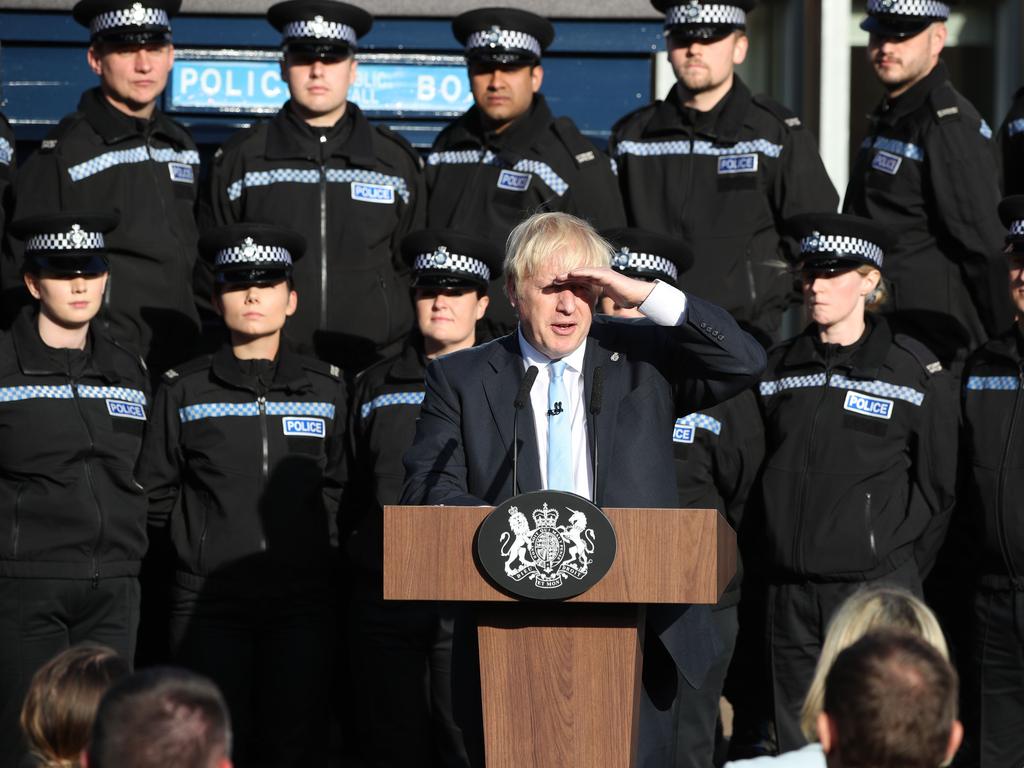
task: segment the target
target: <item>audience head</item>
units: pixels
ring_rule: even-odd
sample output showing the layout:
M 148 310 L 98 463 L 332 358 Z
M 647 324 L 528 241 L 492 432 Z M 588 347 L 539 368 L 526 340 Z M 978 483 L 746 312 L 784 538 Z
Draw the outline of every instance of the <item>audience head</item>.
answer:
M 91 742 L 83 762 L 87 768 L 230 768 L 230 719 L 223 697 L 214 684 L 204 677 L 182 669 L 154 667 L 139 671 L 112 687 L 101 702 L 93 728 Z
M 823 706 L 826 675 L 840 652 L 871 631 L 886 630 L 902 631 L 918 636 L 937 649 L 945 659 L 949 656 L 945 639 L 936 617 L 924 603 L 906 590 L 889 585 L 863 588 L 851 596 L 841 605 L 831 620 L 814 675 L 802 709 L 801 726 L 805 736 L 812 741 L 817 738 L 817 721 Z
M 128 663 L 111 648 L 94 644 L 80 644 L 58 654 L 37 671 L 33 677 L 21 711 L 20 722 L 30 750 L 43 768 L 77 767 L 79 757 L 86 746 L 101 697 L 111 684 L 129 674 Z
M 826 679 L 824 709 L 818 720 L 819 735 L 829 768 L 936 768 L 952 759 L 962 739 L 962 728 L 957 719 L 958 680 L 955 670 L 937 649 L 918 636 L 898 631 L 882 630 L 869 633 L 839 654 Z

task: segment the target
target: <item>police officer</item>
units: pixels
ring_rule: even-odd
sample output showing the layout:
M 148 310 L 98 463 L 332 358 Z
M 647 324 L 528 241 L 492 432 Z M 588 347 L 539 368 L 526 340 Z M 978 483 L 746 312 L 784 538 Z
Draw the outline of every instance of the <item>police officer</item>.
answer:
M 107 239 L 111 268 L 101 319 L 108 324 L 112 335 L 138 349 L 156 374 L 187 357 L 198 335 L 198 317 L 192 295 L 197 233 L 194 217 L 199 156 L 188 132 L 155 107 L 165 87 L 173 61 L 170 20 L 180 5 L 179 0 L 82 0 L 73 8 L 74 19 L 90 29 L 89 66 L 100 78 L 100 86 L 84 93 L 75 112 L 64 118 L 25 165 L 17 183 L 17 216 L 88 207 L 99 201 L 121 212 L 120 224 Z M 18 283 L 17 274 L 4 274 L 5 289 Z
M 854 161 L 843 210 L 873 219 L 900 236 L 888 257 L 887 276 L 892 294 L 889 312 L 895 329 L 902 329 L 926 343 L 946 365 L 961 365 L 967 353 L 989 336 L 1003 332 L 1012 322 L 1012 309 L 1008 301 L 1005 265 L 998 253 L 1004 236 L 996 211 L 999 200 L 998 173 L 992 133 L 975 108 L 954 89 L 939 57 L 946 38 L 950 2 L 921 2 L 917 0 L 867 0 L 867 17 L 860 26 L 870 33 L 868 53 L 875 74 L 888 93 L 870 117 L 870 130 Z
M 678 0 L 653 0 L 654 6 L 665 13 L 665 43 L 678 82 L 666 98 L 623 117 L 614 128 L 610 149 L 617 166 L 629 224 L 687 240 L 695 253 L 695 264 L 686 276 L 689 290 L 726 308 L 767 346 L 777 330 L 783 311 L 792 301 L 792 282 L 780 266 L 785 250 L 778 225 L 784 218 L 806 211 L 835 211 L 840 202 L 817 152 L 814 139 L 792 112 L 765 96 L 753 95 L 733 69 L 746 58 L 746 15 L 755 3 L 751 0 L 723 3 L 682 2 Z
M 332 582 L 337 544 L 336 513 L 344 479 L 345 387 L 338 367 L 295 354 L 282 341 L 282 327 L 298 306 L 290 274 L 305 245 L 300 235 L 272 225 L 236 224 L 209 231 L 198 242 L 203 259 L 211 264 L 216 280 L 216 303 L 231 340 L 218 351 L 165 372 L 140 463 L 140 479 L 148 493 L 150 523 L 159 530 L 168 526 L 176 561 L 171 603 L 171 647 L 177 662 L 209 676 L 220 686 L 230 706 L 238 764 L 277 766 L 325 764 L 328 685 L 332 654 Z
M 298 349 L 341 366 L 352 374 L 398 348 L 413 323 L 408 300 L 408 269 L 400 261 L 399 244 L 405 233 L 423 227 L 425 204 L 420 159 L 408 143 L 387 128 L 371 125 L 357 105 L 348 101 L 348 90 L 355 80 L 357 39 L 370 31 L 372 16 L 358 7 L 330 0 L 291 0 L 270 7 L 267 20 L 283 34 L 282 73 L 292 96 L 273 119 L 241 132 L 229 140 L 216 154 L 210 178 L 212 212 L 215 223 L 268 222 L 295 229 L 307 239 L 309 255 L 295 267 L 294 283 L 303 300 L 287 331 Z
M 353 568 L 352 599 L 349 625 L 353 684 L 362 693 L 356 713 L 359 754 L 368 766 L 457 766 L 470 764 L 461 732 L 452 721 L 452 638 L 454 622 L 449 609 L 443 613 L 433 604 L 383 602 L 382 597 L 382 507 L 399 502 L 404 474 L 402 455 L 412 444 L 424 390 L 425 367 L 431 359 L 475 345 L 475 326 L 488 309 L 487 285 L 501 273 L 502 250 L 491 242 L 455 231 L 425 230 L 408 235 L 402 242 L 402 255 L 411 266 L 416 326 L 402 352 L 366 370 L 356 382 L 348 436 L 353 467 L 345 505 L 346 513 L 353 516 L 353 530 L 346 545 Z
M 426 178 L 430 197 L 427 218 L 428 226 L 454 229 L 503 242 L 513 227 L 531 214 L 542 211 L 569 212 L 601 228 L 625 224 L 621 201 L 609 159 L 583 136 L 569 117 L 554 118 L 540 90 L 545 75 L 540 58 L 555 38 L 552 23 L 530 12 L 509 8 L 486 8 L 465 12 L 453 20 L 454 35 L 464 47 L 475 105 L 440 133 L 427 158 Z M 489 289 L 491 304 L 483 331 L 490 339 L 514 330 L 516 321 L 500 280 L 493 280 Z
M 791 220 L 793 233 L 800 243 L 799 269 L 806 308 L 812 322 L 804 332 L 773 349 L 759 391 L 766 435 L 766 458 L 761 475 L 761 545 L 768 568 L 769 647 L 779 749 L 786 751 L 804 745 L 798 719 L 831 614 L 842 601 L 862 584 L 883 581 L 898 584 L 921 594 L 921 581 L 933 563 L 953 506 L 957 422 L 955 381 L 929 350 L 913 338 L 893 333 L 884 318 L 866 312 L 882 300 L 881 270 L 892 235 L 870 220 L 838 214 L 804 214 Z
M 1008 231 L 1006 259 L 1009 267 L 1011 297 L 1016 309 L 1017 324 L 1000 336 L 990 340 L 970 356 L 964 369 L 962 446 L 965 484 L 961 491 L 960 512 L 972 535 L 971 559 L 977 579 L 973 597 L 974 627 L 965 720 L 968 730 L 967 742 L 978 751 L 967 758 L 984 768 L 1020 764 L 1024 761 L 1024 738 L 1020 726 L 1024 719 L 1024 536 L 1024 486 L 1022 482 L 1024 462 L 1024 297 L 1024 195 L 1003 199 L 998 211 Z
M 91 213 L 64 213 L 15 220 L 11 229 L 25 240 L 24 284 L 38 305 L 24 308 L 9 331 L 0 335 L 0 507 L 4 546 L 0 550 L 0 752 L 6 765 L 18 765 L 26 749 L 18 727 L 18 714 L 33 673 L 55 654 L 78 642 L 91 641 L 111 646 L 130 663 L 134 654 L 140 592 L 137 577 L 146 547 L 145 500 L 133 474 L 148 414 L 148 378 L 141 360 L 109 337 L 101 324 L 91 322 L 101 306 L 108 270 L 104 235 L 116 228 L 117 216 Z
M 754 393 L 748 390 L 725 402 L 677 419 L 672 427 L 680 508 L 716 508 L 724 514 L 734 530 L 739 531 L 746 502 L 764 453 L 763 431 Z M 724 681 L 736 641 L 738 626 L 737 614 L 743 569 L 739 566 L 737 573 L 712 613 L 724 649 L 699 688 L 693 688 L 680 674 L 678 684 L 676 726 L 678 730 L 677 749 L 674 766 L 705 768 L 714 762 L 718 714 Z M 601 232 L 617 251 L 611 262 L 612 268 L 636 279 L 659 280 L 680 288 L 685 281 L 679 277 L 693 265 L 694 255 L 686 243 L 675 238 L 634 228 L 619 228 Z M 618 317 L 637 318 L 644 317 L 637 309 L 617 306 L 609 296 L 599 299 L 600 312 Z
M 999 131 L 998 140 L 1002 155 L 1002 168 L 1003 190 L 1006 195 L 1016 195 L 1024 193 L 1024 87 L 1015 93 L 1013 103 Z

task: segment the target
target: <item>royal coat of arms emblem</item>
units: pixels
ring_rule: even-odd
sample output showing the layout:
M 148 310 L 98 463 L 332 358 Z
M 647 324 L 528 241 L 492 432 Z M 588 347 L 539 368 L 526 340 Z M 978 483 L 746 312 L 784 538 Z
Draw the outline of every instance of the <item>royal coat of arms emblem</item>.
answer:
M 535 527 L 531 528 L 525 515 L 515 505 L 509 508 L 509 530 L 501 534 L 501 556 L 506 557 L 505 571 L 509 578 L 517 582 L 527 578 L 532 579 L 536 587 L 543 589 L 559 588 L 565 578 L 583 579 L 587 575 L 595 545 L 594 529 L 587 527 L 587 519 L 584 511 L 567 508 L 569 525 L 558 525 L 559 511 L 548 507 L 546 502 L 532 513 Z

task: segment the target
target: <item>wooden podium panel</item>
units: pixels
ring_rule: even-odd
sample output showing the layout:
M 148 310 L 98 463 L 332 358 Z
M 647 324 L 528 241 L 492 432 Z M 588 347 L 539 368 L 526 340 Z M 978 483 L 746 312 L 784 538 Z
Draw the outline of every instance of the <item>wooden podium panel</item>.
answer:
M 613 565 L 604 578 L 590 590 L 565 602 L 593 603 L 676 604 L 715 604 L 736 570 L 736 535 L 716 510 L 641 508 L 608 508 L 603 510 L 615 528 L 618 548 Z M 387 506 L 384 510 L 384 599 L 402 600 L 459 601 L 520 601 L 495 588 L 480 572 L 474 559 L 465 555 L 466 542 L 473 541 L 477 529 L 491 507 L 417 506 Z

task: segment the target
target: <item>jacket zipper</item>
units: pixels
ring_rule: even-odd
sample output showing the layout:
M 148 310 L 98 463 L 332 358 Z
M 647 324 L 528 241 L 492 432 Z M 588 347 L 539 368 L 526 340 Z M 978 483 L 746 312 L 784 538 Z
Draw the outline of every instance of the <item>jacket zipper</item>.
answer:
M 322 136 L 320 147 L 320 289 L 320 330 L 327 330 L 327 300 L 328 296 L 327 247 L 327 226 L 326 222 L 327 212 L 327 190 L 326 167 L 324 152 L 326 137 Z
M 19 485 L 15 501 L 13 525 L 11 539 L 12 559 L 17 559 L 18 553 L 20 533 L 20 506 L 23 490 L 23 485 Z
M 865 513 L 865 523 L 868 534 L 868 541 L 873 558 L 877 561 L 877 554 L 875 533 L 873 527 L 871 515 L 872 507 L 872 497 L 869 491 L 865 496 L 864 515 Z
M 258 400 L 262 445 L 261 486 L 261 499 L 265 490 L 269 472 L 269 453 L 266 396 L 260 396 Z M 266 550 L 267 548 L 265 533 L 261 534 L 260 545 L 261 550 Z
M 95 505 L 98 524 L 97 536 L 92 551 L 92 588 L 97 590 L 100 573 L 97 558 L 97 553 L 104 534 L 104 518 L 96 489 L 90 460 L 95 451 L 95 442 L 83 410 L 77 384 L 74 379 L 69 379 L 77 410 L 89 439 L 90 451 L 84 462 L 86 477 Z
M 799 496 L 796 509 L 797 513 L 797 524 L 795 529 L 793 542 L 794 562 L 797 573 L 804 573 L 804 561 L 801 543 L 804 518 L 804 509 L 806 498 L 808 467 L 811 458 L 818 417 L 828 392 L 831 375 L 831 369 L 826 366 L 824 384 L 812 417 L 811 427 L 806 446 L 805 457 L 802 467 Z
M 1017 578 L 1017 572 L 1012 560 L 1010 549 L 1007 539 L 1004 508 L 1006 469 L 1006 463 L 1012 443 L 1020 405 L 1022 389 L 1024 385 L 1024 360 L 1018 364 L 1018 387 L 1016 391 L 1011 419 L 1000 465 L 998 481 L 997 511 L 996 518 L 998 535 L 1005 562 L 1011 578 L 1015 582 Z

